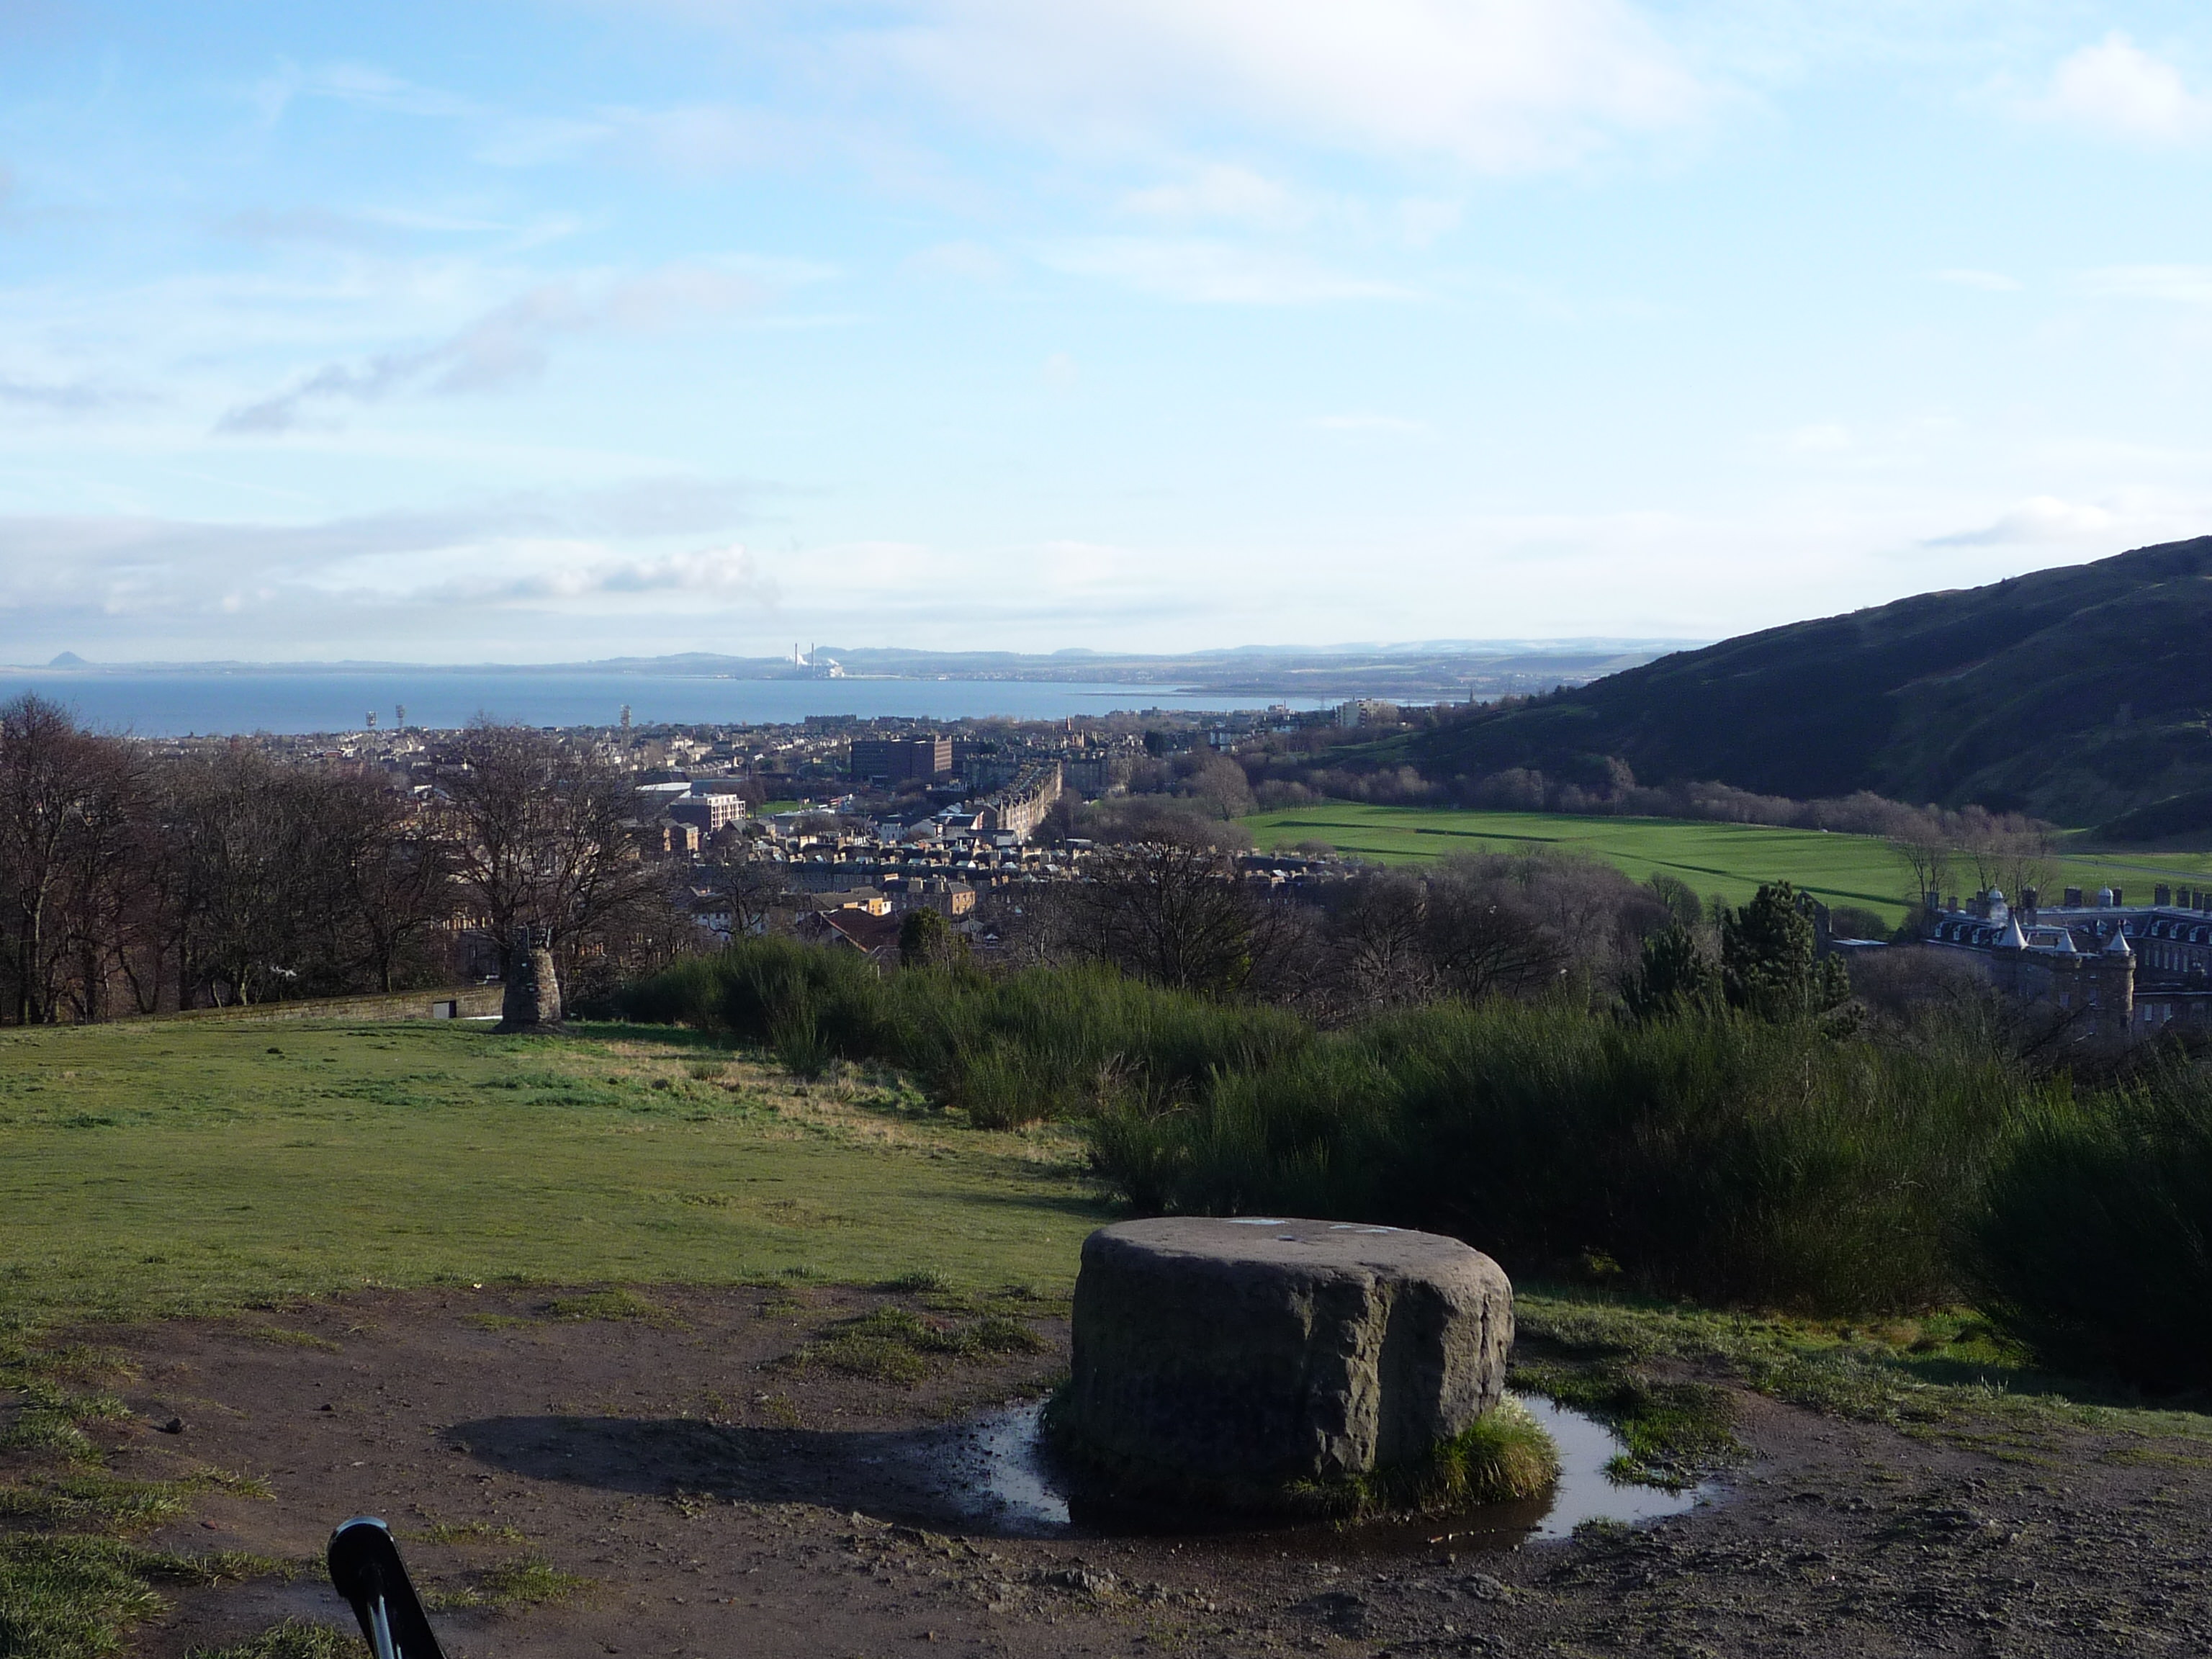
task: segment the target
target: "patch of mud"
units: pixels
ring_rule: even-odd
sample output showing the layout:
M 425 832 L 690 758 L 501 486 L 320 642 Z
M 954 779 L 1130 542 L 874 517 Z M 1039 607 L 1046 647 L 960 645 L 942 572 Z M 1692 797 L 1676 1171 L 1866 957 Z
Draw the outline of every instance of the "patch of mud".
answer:
M 1088 1534 L 1073 1507 L 1064 1522 L 1026 1411 L 1065 1362 L 1065 1323 L 1036 1318 L 1044 1352 L 939 1366 L 909 1389 L 789 1361 L 824 1328 L 900 1298 L 866 1291 L 646 1291 L 653 1317 L 557 1318 L 550 1291 L 362 1295 L 261 1316 L 314 1340 L 273 1342 L 239 1322 L 185 1322 L 95 1334 L 134 1358 L 133 1423 L 106 1428 L 118 1474 L 154 1479 L 211 1464 L 266 1481 L 269 1498 L 218 1493 L 149 1540 L 174 1547 L 240 1549 L 304 1564 L 297 1576 L 183 1594 L 134 1643 L 135 1659 L 168 1659 L 248 1636 L 292 1613 L 344 1624 L 349 1616 L 311 1566 L 337 1520 L 371 1512 L 393 1524 L 417 1583 L 449 1601 L 434 1619 L 448 1650 L 478 1659 L 885 1655 L 948 1641 L 965 1653 L 1056 1659 L 1181 1650 L 1212 1655 L 1358 1654 L 1364 1658 L 1616 1650 L 1826 1658 L 2212 1652 L 2212 1443 L 1986 1419 L 1895 1429 L 1830 1419 L 1741 1394 L 1741 1432 L 1755 1455 L 1723 1501 L 1565 1536 L 1571 1504 L 1512 1519 L 1522 1547 L 1453 1525 L 1169 1536 Z M 592 1582 L 562 1603 L 504 1614 L 465 1605 L 471 1588 L 531 1558 Z M 1578 1468 L 1612 1453 L 1553 1427 Z
M 1060 1465 L 1042 1441 L 1041 1402 L 997 1407 L 951 1425 L 899 1431 L 816 1431 L 735 1426 L 699 1421 L 532 1416 L 459 1423 L 451 1430 L 453 1447 L 513 1475 L 642 1495 L 681 1491 L 733 1503 L 790 1502 L 872 1513 L 875 1518 L 988 1538 L 1077 1539 L 1212 1534 L 1224 1547 L 1295 1548 L 1330 1556 L 1378 1556 L 1426 1549 L 1442 1536 L 1471 1548 L 1510 1549 L 1534 1538 L 1564 1538 L 1589 1522 L 1634 1524 L 1684 1512 L 1717 1495 L 1717 1485 L 1681 1492 L 1614 1480 L 1607 1471 L 1625 1444 L 1604 1423 L 1538 1397 L 1520 1401 L 1550 1432 L 1560 1454 L 1560 1480 L 1541 1500 L 1482 1505 L 1413 1522 L 1267 1525 L 1193 1511 L 1088 1503 L 1081 1478 Z

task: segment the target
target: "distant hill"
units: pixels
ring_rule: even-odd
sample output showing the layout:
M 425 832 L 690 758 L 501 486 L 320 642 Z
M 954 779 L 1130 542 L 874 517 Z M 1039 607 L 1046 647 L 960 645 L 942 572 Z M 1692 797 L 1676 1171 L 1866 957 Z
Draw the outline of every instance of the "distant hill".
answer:
M 1530 702 L 1449 723 L 1413 738 L 1410 756 L 1427 775 L 1482 775 L 1522 766 L 1561 775 L 1604 775 L 1605 757 L 1619 757 L 1645 784 L 1712 781 L 1802 799 L 1869 790 L 1905 800 L 2028 811 L 2068 825 L 2113 824 L 2120 833 L 2171 836 L 2212 824 L 2212 536 L 1963 590 L 1929 593 L 1847 615 L 1790 624 L 1673 654 Z

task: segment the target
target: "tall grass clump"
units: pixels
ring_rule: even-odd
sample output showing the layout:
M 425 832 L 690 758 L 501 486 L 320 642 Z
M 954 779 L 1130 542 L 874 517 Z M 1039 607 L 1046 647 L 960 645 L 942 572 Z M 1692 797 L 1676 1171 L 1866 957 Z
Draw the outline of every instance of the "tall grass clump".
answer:
M 2159 1391 L 2212 1388 L 2212 1071 L 2177 1061 L 2148 1077 L 2080 1101 L 2054 1099 L 2025 1118 L 1991 1173 L 1972 1238 L 1982 1304 L 2001 1328 L 2053 1367 L 2113 1376 Z
M 976 1124 L 991 1128 L 1087 1114 L 1105 1102 L 1129 1102 L 1152 1111 L 1197 1097 L 1216 1073 L 1261 1072 L 1308 1043 L 1311 1030 L 1292 1013 L 1270 1008 L 1225 1004 L 1156 987 L 1098 965 L 1034 969 L 997 979 L 960 966 L 909 969 L 884 977 L 858 955 L 771 939 L 738 941 L 715 956 L 689 959 L 622 991 L 617 1006 L 630 1019 L 686 1024 L 769 1048 L 793 1070 L 810 1075 L 833 1057 L 884 1060 L 913 1071 L 943 1103 L 964 1108 Z
M 1264 1075 L 1224 1075 L 1201 1100 L 1162 1113 L 1125 1106 L 1103 1113 L 1090 1129 L 1097 1165 L 1139 1208 L 1195 1212 L 1275 1212 L 1389 1221 L 1455 1234 L 1496 1256 L 1516 1275 L 1595 1263 L 1646 1291 L 1718 1302 L 1843 1314 L 1928 1306 L 1955 1295 L 1954 1218 L 1971 1207 L 1991 1151 L 2019 1111 L 2026 1085 L 1998 1062 L 1908 1054 L 1735 1016 L 1701 1016 L 1627 1025 L 1565 1008 L 1494 1004 L 1432 1006 L 1316 1042 Z

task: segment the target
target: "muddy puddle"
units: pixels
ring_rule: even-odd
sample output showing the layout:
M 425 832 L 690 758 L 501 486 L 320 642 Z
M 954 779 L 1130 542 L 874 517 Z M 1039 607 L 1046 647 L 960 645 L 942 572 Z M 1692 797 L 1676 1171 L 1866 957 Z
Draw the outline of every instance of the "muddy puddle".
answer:
M 1684 1511 L 1715 1495 L 1710 1487 L 1680 1492 L 1613 1480 L 1605 1470 L 1622 1444 L 1603 1423 L 1531 1396 L 1521 1401 L 1552 1434 L 1561 1456 L 1561 1480 L 1542 1500 L 1475 1507 L 1455 1516 L 1350 1527 L 1310 1523 L 1270 1528 L 1208 1522 L 1185 1510 L 1102 1505 L 1085 1497 L 1082 1481 L 1059 1468 L 1041 1440 L 1039 1404 L 1012 1405 L 948 1425 L 908 1430 L 842 1431 L 751 1427 L 684 1419 L 552 1416 L 496 1418 L 456 1424 L 449 1431 L 453 1449 L 526 1477 L 632 1494 L 688 1494 L 739 1502 L 800 1503 L 967 1535 L 1063 1539 L 1206 1534 L 1212 1547 L 1346 1556 L 1447 1546 L 1457 1549 L 1510 1548 L 1529 1540 L 1565 1537 L 1587 1521 L 1634 1523 Z
M 1533 1539 L 1565 1538 L 1586 1522 L 1637 1523 L 1686 1511 L 1717 1495 L 1712 1486 L 1679 1491 L 1616 1480 L 1607 1467 L 1625 1449 L 1619 1437 L 1603 1422 L 1534 1396 L 1518 1401 L 1550 1433 L 1560 1455 L 1561 1479 L 1546 1498 L 1530 1502 L 1475 1506 L 1457 1515 L 1350 1527 L 1310 1523 L 1257 1528 L 1248 1522 L 1209 1525 L 1184 1513 L 1102 1506 L 1084 1500 L 1079 1484 L 1063 1474 L 1040 1439 L 1039 1406 L 1012 1407 L 975 1419 L 915 1452 L 941 1470 L 950 1489 L 965 1493 L 966 1530 L 1039 1538 L 1206 1533 L 1212 1544 L 1337 1556 L 1391 1553 L 1446 1545 L 1461 1549 L 1510 1548 Z

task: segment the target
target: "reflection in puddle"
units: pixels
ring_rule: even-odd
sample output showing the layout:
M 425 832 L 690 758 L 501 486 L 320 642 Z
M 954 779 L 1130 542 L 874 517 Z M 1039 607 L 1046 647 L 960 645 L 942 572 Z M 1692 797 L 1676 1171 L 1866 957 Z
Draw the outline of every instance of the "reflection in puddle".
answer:
M 1542 1538 L 1565 1537 L 1583 1522 L 1600 1521 L 1632 1523 L 1684 1512 L 1714 1495 L 1710 1485 L 1679 1492 L 1650 1486 L 1615 1481 L 1607 1472 L 1607 1466 L 1626 1449 L 1619 1436 L 1605 1423 L 1537 1396 L 1516 1396 L 1551 1436 L 1559 1453 L 1562 1476 L 1533 1535 Z
M 1186 1515 L 1103 1509 L 1077 1498 L 1040 1442 L 1041 1407 L 1034 1404 L 989 1413 L 964 1425 L 956 1461 L 982 1529 L 1002 1534 L 1039 1537 L 1185 1531 L 1212 1531 L 1219 1542 L 1277 1549 L 1295 1536 L 1301 1549 L 1331 1555 L 1391 1553 L 1449 1541 L 1458 1548 L 1510 1548 L 1530 1539 L 1565 1538 L 1578 1526 L 1594 1521 L 1634 1523 L 1684 1512 L 1716 1495 L 1711 1485 L 1684 1492 L 1614 1481 L 1606 1467 L 1625 1447 L 1603 1422 L 1537 1397 L 1516 1396 L 1552 1436 L 1560 1455 L 1561 1479 L 1547 1498 L 1528 1502 L 1480 1506 L 1455 1516 L 1343 1528 L 1308 1523 L 1261 1529 L 1245 1522 L 1207 1523 Z

